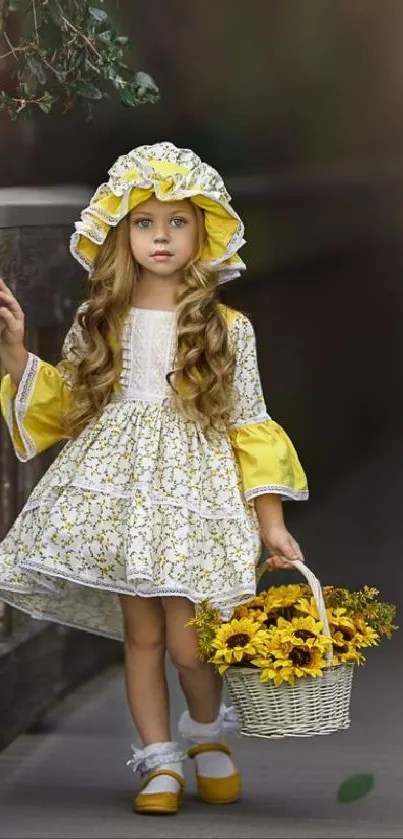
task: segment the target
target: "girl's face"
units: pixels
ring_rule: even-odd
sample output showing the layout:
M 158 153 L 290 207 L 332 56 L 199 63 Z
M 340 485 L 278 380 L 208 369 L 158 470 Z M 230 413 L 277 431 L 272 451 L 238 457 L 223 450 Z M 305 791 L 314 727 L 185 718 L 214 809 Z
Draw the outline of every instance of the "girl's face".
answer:
M 131 211 L 129 220 L 130 240 L 130 247 L 134 258 L 141 268 L 163 277 L 169 277 L 181 271 L 196 255 L 199 245 L 199 229 L 195 207 L 189 199 L 172 202 L 161 202 L 153 195 L 151 198 L 139 205 Z

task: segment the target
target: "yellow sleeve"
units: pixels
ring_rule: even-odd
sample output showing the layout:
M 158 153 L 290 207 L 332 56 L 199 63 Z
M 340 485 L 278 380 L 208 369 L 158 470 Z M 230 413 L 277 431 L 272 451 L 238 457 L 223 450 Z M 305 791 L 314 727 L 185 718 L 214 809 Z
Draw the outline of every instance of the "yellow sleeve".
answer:
M 38 454 L 66 437 L 62 424 L 62 417 L 67 407 L 70 391 L 56 368 L 30 353 L 20 384 L 17 388 L 7 373 L 1 383 L 1 409 L 9 430 L 18 459 L 24 462 L 32 459 Z
M 229 433 L 231 442 L 238 464 L 246 500 L 250 501 L 260 495 L 269 493 L 278 494 L 284 499 L 303 500 L 308 499 L 308 488 L 306 475 L 300 463 L 296 450 L 283 428 L 272 419 L 267 412 L 258 366 L 255 337 L 253 328 L 250 322 L 245 316 L 238 313 L 230 327 L 230 335 L 236 354 L 236 365 L 233 387 L 233 408 L 229 423 Z
M 38 454 L 58 442 L 67 437 L 63 427 L 63 417 L 67 409 L 71 393 L 67 373 L 63 371 L 63 360 L 58 368 L 45 362 L 36 355 L 29 353 L 25 370 L 17 388 L 8 374 L 1 380 L 0 396 L 1 410 L 9 430 L 17 458 L 23 462 L 33 459 Z M 76 320 L 65 338 L 62 350 L 62 357 L 64 361 L 73 361 L 81 341 L 81 333 Z

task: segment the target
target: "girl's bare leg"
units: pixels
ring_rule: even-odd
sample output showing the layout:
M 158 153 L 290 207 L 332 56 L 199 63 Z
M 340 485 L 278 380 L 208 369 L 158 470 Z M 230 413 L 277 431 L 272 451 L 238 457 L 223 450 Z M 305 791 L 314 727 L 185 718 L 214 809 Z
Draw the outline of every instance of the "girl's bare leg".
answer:
M 169 706 L 169 695 L 165 672 L 165 615 L 159 598 L 145 598 L 121 595 L 120 600 L 123 614 L 125 635 L 125 674 L 128 701 L 133 719 L 145 748 L 133 748 L 133 756 L 130 762 L 133 771 L 138 771 L 144 776 L 157 769 L 174 772 L 176 776 L 183 777 L 182 761 L 183 751 L 177 743 L 171 741 Z M 159 797 L 162 793 L 177 794 L 180 787 L 179 781 L 169 775 L 164 774 L 150 780 L 135 801 L 135 808 L 144 807 L 144 796 L 153 796 L 149 799 L 149 812 L 153 812 L 155 796 Z
M 165 615 L 159 598 L 147 598 L 125 595 L 119 595 L 123 614 L 125 635 L 124 649 L 125 655 L 125 676 L 128 701 L 133 719 L 144 745 L 170 740 L 169 697 L 164 665 L 165 649 Z
M 178 672 L 180 682 L 192 719 L 203 724 L 211 723 L 217 718 L 221 702 L 222 688 L 222 680 L 212 667 L 203 663 L 199 658 L 198 651 L 197 630 L 186 625 L 194 616 L 194 606 L 188 599 L 180 597 L 163 598 L 163 605 L 166 617 L 166 645 L 172 662 Z
M 223 779 L 234 775 L 234 765 L 229 755 L 220 751 L 220 744 L 224 735 L 223 721 L 220 712 L 222 693 L 222 680 L 212 667 L 201 662 L 198 653 L 197 632 L 195 628 L 186 625 L 194 615 L 194 605 L 185 598 L 170 597 L 163 599 L 166 621 L 166 644 L 172 663 L 177 669 L 181 686 L 186 699 L 188 710 L 181 718 L 179 727 L 189 746 L 217 743 L 217 750 L 199 753 L 195 758 L 198 774 L 208 778 Z

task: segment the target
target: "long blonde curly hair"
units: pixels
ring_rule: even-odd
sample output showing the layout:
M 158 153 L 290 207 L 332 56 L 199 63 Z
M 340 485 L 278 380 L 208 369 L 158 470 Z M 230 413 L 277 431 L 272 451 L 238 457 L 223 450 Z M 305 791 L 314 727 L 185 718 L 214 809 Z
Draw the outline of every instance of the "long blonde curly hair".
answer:
M 108 235 L 100 251 L 90 278 L 88 299 L 79 312 L 77 318 L 81 333 L 81 340 L 73 349 L 74 360 L 65 360 L 58 366 L 70 385 L 72 396 L 64 418 L 66 435 L 75 438 L 90 421 L 100 415 L 112 396 L 122 363 L 122 348 L 121 343 L 124 320 L 132 304 L 139 268 L 132 255 L 129 244 L 129 219 L 127 215 Z M 177 348 L 174 361 L 174 368 L 167 376 L 177 408 L 188 419 L 199 422 L 206 428 L 213 429 L 225 421 L 231 409 L 231 386 L 235 364 L 234 354 L 229 343 L 227 326 L 218 299 L 216 273 L 201 266 L 196 253 L 194 261 L 184 268 L 176 299 L 177 331 Z M 205 235 L 203 212 L 196 207 L 199 235 L 198 254 Z

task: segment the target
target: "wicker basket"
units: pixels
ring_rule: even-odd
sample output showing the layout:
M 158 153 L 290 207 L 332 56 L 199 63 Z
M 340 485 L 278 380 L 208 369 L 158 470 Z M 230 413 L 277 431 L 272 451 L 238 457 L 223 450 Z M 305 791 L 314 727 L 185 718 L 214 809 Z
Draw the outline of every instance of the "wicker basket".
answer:
M 286 684 L 275 686 L 272 682 L 260 683 L 258 669 L 234 666 L 229 668 L 224 675 L 227 691 L 239 719 L 241 735 L 267 738 L 300 737 L 329 734 L 349 727 L 350 723 L 349 715 L 354 664 L 347 664 L 334 667 L 330 666 L 333 654 L 331 649 L 327 655 L 329 665 L 323 672 L 323 676 L 314 678 L 309 676 L 298 679 L 293 686 Z M 330 632 L 321 585 L 313 573 L 299 560 L 292 564 L 302 573 L 311 587 L 325 635 L 329 637 Z

